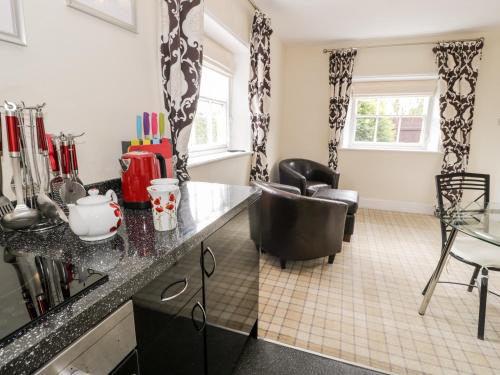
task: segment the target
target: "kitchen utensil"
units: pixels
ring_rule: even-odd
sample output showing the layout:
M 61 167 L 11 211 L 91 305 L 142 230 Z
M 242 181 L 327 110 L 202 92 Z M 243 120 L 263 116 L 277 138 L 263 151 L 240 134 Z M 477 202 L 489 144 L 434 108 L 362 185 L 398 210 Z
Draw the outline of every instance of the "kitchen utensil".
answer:
M 139 145 L 141 144 L 142 132 L 142 117 L 139 115 L 137 115 L 136 118 L 136 138 L 131 140 L 131 145 Z
M 16 186 L 16 205 L 13 211 L 3 216 L 1 221 L 3 226 L 10 229 L 22 229 L 27 228 L 35 224 L 39 221 L 39 211 L 26 206 L 22 190 L 21 171 L 21 154 L 19 138 L 20 134 L 16 114 L 15 114 L 17 107 L 14 103 L 6 102 L 5 104 L 7 131 L 9 151 L 9 155 L 11 159 L 14 178 Z
M 36 289 L 39 291 L 36 293 L 37 305 L 39 308 L 41 314 L 45 314 L 48 310 L 52 304 L 51 301 L 50 287 L 48 277 L 48 270 L 46 270 L 44 262 L 40 256 L 35 256 L 34 261 L 36 272 L 39 276 L 34 278 L 36 283 Z
M 12 203 L 3 193 L 3 168 L 0 167 L 0 219 L 6 214 L 14 210 L 14 207 Z M 2 140 L 2 136 L 1 115 L 0 117 L 0 158 L 2 166 L 3 164 L 3 155 Z
M 160 142 L 159 134 L 158 133 L 158 114 L 154 112 L 152 114 L 151 124 L 152 130 L 152 143 L 155 144 L 159 144 Z
M 49 186 L 49 190 L 55 202 L 61 206 L 65 206 L 60 195 L 60 190 L 64 182 L 64 180 L 61 175 L 61 158 L 59 152 L 59 141 L 57 137 L 50 135 L 47 139 L 49 150 L 49 156 L 52 155 L 50 158 L 53 173 L 53 177 L 50 181 Z
M 14 268 L 19 284 L 21 288 L 21 292 L 26 308 L 31 319 L 35 319 L 38 315 L 37 311 L 34 305 L 32 297 L 23 274 L 18 263 L 16 255 L 12 254 L 12 252 L 4 248 L 4 262 L 11 264 Z
M 151 198 L 153 219 L 155 230 L 160 231 L 166 231 L 174 229 L 177 227 L 177 203 L 180 191 L 178 186 L 174 185 L 153 185 L 146 188 Z
M 161 112 L 160 114 L 159 112 L 159 133 L 160 139 L 161 139 L 165 138 L 166 134 L 165 133 L 165 114 Z
M 149 113 L 145 112 L 143 114 L 143 128 L 144 132 L 143 145 L 147 145 L 151 144 L 150 137 L 150 120 Z
M 26 136 L 24 118 L 24 112 L 25 106 L 23 101 L 22 106 L 18 109 L 17 114 L 19 134 L 19 138 L 21 162 L 23 167 L 22 171 L 23 173 L 23 186 L 25 186 L 25 198 L 29 203 L 29 207 L 36 208 L 36 194 L 38 191 L 39 186 L 35 182 L 33 178 L 31 164 L 28 147 L 28 144 Z M 28 111 L 31 113 L 31 110 Z
M 49 154 L 47 136 L 45 132 L 45 128 L 43 114 L 42 110 L 46 103 L 36 107 L 36 128 L 38 151 L 40 156 L 42 160 L 42 174 L 45 178 L 45 184 L 44 189 L 47 193 L 48 189 L 49 191 L 50 173 Z
M 106 239 L 115 235 L 122 222 L 122 212 L 120 207 L 117 202 L 117 196 L 113 190 L 108 190 L 105 195 L 99 195 L 98 189 L 89 189 L 89 196 L 80 199 L 74 204 L 68 204 L 69 212 L 69 224 L 72 231 L 84 241 L 94 241 Z
M 59 205 L 48 196 L 47 193 L 49 188 L 50 170 L 48 156 L 48 149 L 47 138 L 45 133 L 45 129 L 42 110 L 43 106 L 38 106 L 36 113 L 36 137 L 38 149 L 38 152 L 43 162 L 43 166 L 41 168 L 43 179 L 38 181 L 40 188 L 37 198 L 38 207 L 42 214 L 52 222 L 56 222 L 60 219 L 65 222 L 68 222 L 67 216 Z M 36 154 L 33 150 L 34 159 L 36 160 Z M 33 148 L 35 143 L 33 138 L 32 140 Z
M 33 160 L 33 164 L 35 173 L 36 182 L 40 187 L 41 179 L 41 174 L 39 168 L 37 154 L 37 139 L 35 135 L 35 123 L 33 111 L 32 109 L 29 109 L 29 116 L 30 138 L 31 152 Z
M 65 264 L 64 264 L 60 261 L 55 261 L 55 263 L 57 271 L 59 278 L 59 282 L 61 291 L 63 298 L 63 300 L 68 300 L 71 296 L 70 285 L 71 277 L 70 273 Z
M 72 134 L 68 136 L 68 141 L 69 151 L 71 162 L 71 178 L 76 182 L 82 185 L 83 187 L 83 183 L 79 177 L 78 170 L 78 164 L 76 150 L 75 138 Z
M 143 209 L 151 207 L 150 201 L 146 189 L 150 184 L 151 180 L 161 177 L 166 177 L 165 168 L 160 168 L 160 164 L 159 160 L 161 155 L 155 155 L 154 153 L 145 151 L 134 151 L 123 154 L 119 160 L 122 170 L 121 176 L 124 205 L 126 208 L 139 209 Z
M 84 187 L 73 179 L 71 171 L 72 167 L 71 156 L 68 143 L 68 138 L 62 133 L 59 138 L 60 142 L 59 152 L 61 164 L 62 176 L 64 181 L 59 191 L 62 200 L 66 205 L 71 203 L 72 204 L 76 203 L 77 200 L 85 196 L 86 192 Z
M 23 176 L 24 180 L 23 182 L 26 187 L 26 200 L 28 201 L 31 208 L 36 208 L 36 195 L 39 189 L 39 184 L 34 181 L 33 174 L 32 164 L 38 173 L 38 165 L 36 161 L 36 155 L 34 143 L 34 137 L 33 140 L 31 150 L 32 152 L 33 160 L 31 160 L 28 139 L 26 135 L 26 126 L 24 122 L 24 111 L 28 110 L 30 121 L 28 127 L 30 127 L 31 134 L 34 134 L 34 128 L 33 113 L 31 108 L 27 108 L 22 101 L 21 106 L 17 112 L 17 116 L 18 120 L 20 141 L 19 143 L 21 147 L 21 163 L 22 161 L 24 175 Z

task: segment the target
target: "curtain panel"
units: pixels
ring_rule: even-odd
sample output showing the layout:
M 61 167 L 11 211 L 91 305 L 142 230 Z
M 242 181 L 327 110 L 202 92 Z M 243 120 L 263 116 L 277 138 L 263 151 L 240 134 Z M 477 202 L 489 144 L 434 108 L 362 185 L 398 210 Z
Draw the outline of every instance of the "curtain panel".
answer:
M 434 50 L 437 60 L 440 92 L 439 96 L 440 114 L 440 126 L 442 134 L 442 145 L 444 152 L 441 174 L 446 174 L 458 172 L 465 172 L 468 164 L 470 148 L 470 134 L 472 129 L 475 99 L 475 91 L 483 45 L 483 39 L 472 41 L 463 41 L 441 42 Z
M 203 57 L 203 34 L 204 0 L 162 0 L 161 7 L 161 31 L 160 42 L 162 85 L 164 104 L 169 120 L 173 150 L 174 169 L 177 177 L 182 182 L 190 179 L 187 169 L 189 138 L 198 103 Z
M 345 49 L 341 50 L 335 50 L 330 53 L 329 60 L 329 80 L 330 90 L 329 113 L 329 125 L 330 129 L 329 150 L 329 160 L 328 165 L 334 171 L 338 171 L 338 148 L 346 120 L 350 99 L 354 62 L 357 52 L 355 49 Z
M 480 62 L 482 54 L 483 39 L 469 41 L 452 41 L 439 43 L 433 50 L 436 56 L 439 78 L 439 97 L 441 140 L 444 153 L 441 170 L 441 174 L 463 173 L 467 170 L 470 150 L 470 138 L 473 122 L 475 99 L 475 90 L 477 82 Z M 462 190 L 458 188 L 455 190 L 447 191 L 444 197 L 449 203 L 449 209 L 454 209 L 462 197 Z
M 256 11 L 254 15 L 252 27 L 252 32 L 250 44 L 250 76 L 248 88 L 249 90 L 249 101 L 251 120 L 252 142 L 252 156 L 250 176 L 250 181 L 269 181 L 269 174 L 266 147 L 270 121 L 269 107 L 271 95 L 270 54 L 270 38 L 272 31 L 270 24 L 270 20 L 263 12 Z

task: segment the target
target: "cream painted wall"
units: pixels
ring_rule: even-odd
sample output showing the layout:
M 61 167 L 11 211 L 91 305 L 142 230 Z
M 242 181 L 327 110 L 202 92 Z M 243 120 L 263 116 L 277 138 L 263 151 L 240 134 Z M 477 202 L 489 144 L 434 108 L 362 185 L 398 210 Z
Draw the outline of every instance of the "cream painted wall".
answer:
M 79 159 L 81 177 L 84 182 L 93 182 L 119 176 L 118 158 L 121 153 L 120 141 L 132 138 L 135 131 L 135 114 L 144 111 L 156 111 L 161 108 L 157 64 L 157 11 L 150 1 L 138 1 L 138 35 L 66 6 L 65 1 L 47 1 L 23 0 L 28 46 L 24 47 L 0 41 L 0 100 L 24 101 L 28 104 L 46 102 L 46 125 L 48 133 L 63 130 L 73 133 L 86 132 L 79 145 Z M 6 155 L 4 162 L 4 187 L 10 182 L 10 164 Z M 5 188 L 5 192 L 10 194 L 10 188 Z
M 362 150 L 340 150 L 341 188 L 359 190 L 364 206 L 418 212 L 430 212 L 434 203 L 434 183 L 433 176 L 439 172 L 442 157 L 441 153 L 407 152 Z M 328 124 L 328 57 L 321 52 L 323 48 L 333 48 L 348 47 L 348 43 L 333 45 L 287 45 L 285 50 L 283 119 L 284 124 L 280 145 L 280 158 L 303 157 L 326 163 L 328 156 L 327 144 L 329 131 Z M 500 177 L 500 168 L 496 161 L 500 155 L 497 143 L 499 138 L 500 128 L 497 124 L 500 112 L 496 103 L 499 97 L 498 90 L 500 86 L 500 32 L 489 31 L 480 34 L 448 35 L 427 40 L 463 38 L 485 36 L 486 40 L 477 91 L 476 113 L 472 139 L 470 170 L 492 173 L 493 195 L 500 199 L 497 181 Z M 356 76 L 376 75 L 431 74 L 436 72 L 431 45 L 383 48 L 359 49 L 354 74 Z M 371 42 L 356 41 L 354 45 L 366 45 Z M 393 43 L 399 41 L 391 40 L 382 43 Z M 382 41 L 373 41 L 376 45 Z
M 119 166 L 117 160 L 121 153 L 120 141 L 134 137 L 135 115 L 144 111 L 157 111 L 162 109 L 160 91 L 157 44 L 158 26 L 158 1 L 137 1 L 138 21 L 138 35 L 66 6 L 65 1 L 48 1 L 24 0 L 24 7 L 28 41 L 28 46 L 24 47 L 0 41 L 0 60 L 2 64 L 0 71 L 0 99 L 23 100 L 28 104 L 47 102 L 46 125 L 48 133 L 62 130 L 73 133 L 87 132 L 79 145 L 80 173 L 84 182 L 93 182 L 119 176 Z M 253 11 L 247 0 L 206 0 L 206 10 L 245 43 L 249 41 Z M 228 162 L 219 162 L 197 167 L 192 178 L 209 175 L 220 182 L 246 184 L 249 178 L 242 173 L 249 169 L 249 157 L 242 157 Z M 281 69 L 273 66 L 273 94 L 277 98 L 272 107 L 272 118 L 270 140 L 270 165 L 275 163 L 277 155 L 280 107 L 279 101 L 281 89 L 279 80 Z M 4 191 L 10 195 L 10 164 L 7 157 L 4 161 Z M 282 45 L 278 38 L 274 37 L 272 59 L 281 64 Z M 228 176 L 223 165 L 239 163 L 237 174 Z
M 213 182 L 237 185 L 246 185 L 248 182 L 248 178 L 250 171 L 250 165 L 251 155 L 247 154 L 227 159 L 189 168 L 189 173 L 193 181 Z

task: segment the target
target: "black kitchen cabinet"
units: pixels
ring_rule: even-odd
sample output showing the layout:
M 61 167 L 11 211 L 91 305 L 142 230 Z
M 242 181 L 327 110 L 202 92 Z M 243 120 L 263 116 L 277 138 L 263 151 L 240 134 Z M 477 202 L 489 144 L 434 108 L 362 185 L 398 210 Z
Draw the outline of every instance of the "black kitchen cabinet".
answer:
M 246 208 L 186 254 L 173 266 L 145 287 L 133 297 L 137 342 L 141 375 L 158 374 L 179 375 L 196 374 L 215 375 L 230 375 L 250 334 L 256 331 L 258 315 L 258 287 L 259 253 L 250 235 L 249 209 Z
M 155 324 L 155 331 L 150 333 L 150 339 L 143 337 L 138 341 L 139 360 L 141 375 L 157 374 L 180 375 L 203 374 L 205 365 L 204 344 L 204 332 L 206 324 L 205 314 L 202 305 L 202 292 L 200 289 L 187 304 L 171 319 L 163 313 L 138 306 L 134 308 L 135 320 L 147 319 Z
M 207 367 L 209 375 L 230 375 L 245 345 L 247 339 L 256 324 L 258 317 L 259 259 L 259 254 L 250 234 L 249 208 L 239 214 L 203 242 L 204 296 L 204 304 L 207 316 L 207 326 L 206 330 L 207 344 Z

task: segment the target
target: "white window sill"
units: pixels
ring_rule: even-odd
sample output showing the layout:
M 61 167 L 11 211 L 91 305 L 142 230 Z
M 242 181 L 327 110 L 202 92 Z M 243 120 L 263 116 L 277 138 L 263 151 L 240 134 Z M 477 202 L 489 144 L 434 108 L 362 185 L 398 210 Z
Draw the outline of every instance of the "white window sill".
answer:
M 364 151 L 387 152 L 401 152 L 406 153 L 435 154 L 442 155 L 443 153 L 444 152 L 436 150 L 418 149 L 409 149 L 411 148 L 405 149 L 390 148 L 360 147 L 341 147 L 340 150 L 343 151 Z
M 190 168 L 208 164 L 215 162 L 243 156 L 253 154 L 249 151 L 232 151 L 234 152 L 226 151 L 223 152 L 213 153 L 212 154 L 196 156 L 190 156 L 188 160 L 188 168 Z

